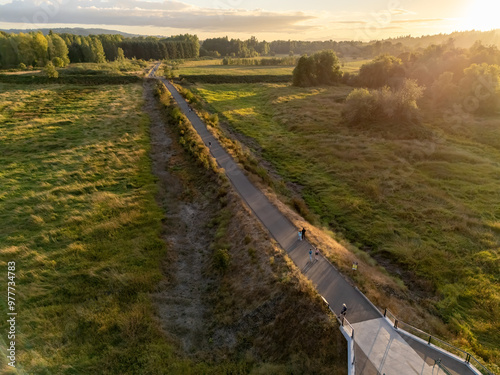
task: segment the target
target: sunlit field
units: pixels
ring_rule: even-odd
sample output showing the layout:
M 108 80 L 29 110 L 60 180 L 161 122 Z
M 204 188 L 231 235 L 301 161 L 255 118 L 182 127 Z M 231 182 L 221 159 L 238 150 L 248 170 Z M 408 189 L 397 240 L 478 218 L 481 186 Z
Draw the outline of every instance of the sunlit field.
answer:
M 175 75 L 197 75 L 201 74 L 205 75 L 219 75 L 217 74 L 226 75 L 291 75 L 294 68 L 293 66 L 249 66 L 227 65 L 222 65 L 222 59 L 214 59 L 212 60 L 186 61 L 180 64 L 179 69 L 174 71 Z
M 148 155 L 148 138 L 149 120 L 141 111 L 142 86 L 138 85 L 85 87 L 59 85 L 38 87 L 0 85 L 0 187 L 0 243 L 2 268 L 6 279 L 7 262 L 16 261 L 17 362 L 18 372 L 7 366 L 6 357 L 1 355 L 1 374 L 119 374 L 137 373 L 144 370 L 152 374 L 159 368 L 165 368 L 173 350 L 167 345 L 153 316 L 153 309 L 148 295 L 161 278 L 159 263 L 165 252 L 165 245 L 159 238 L 161 214 L 154 201 L 156 186 L 151 171 Z M 4 318 L 0 324 L 3 333 L 7 330 Z M 6 302 L 2 298 L 2 310 L 5 316 Z
M 198 92 L 231 128 L 247 137 L 250 147 L 268 161 L 281 177 L 294 184 L 317 217 L 317 224 L 324 225 L 382 262 L 388 270 L 402 279 L 418 299 L 417 303 L 442 318 L 459 338 L 454 342 L 479 354 L 491 363 L 498 363 L 500 342 L 499 267 L 500 213 L 498 203 L 498 179 L 500 175 L 500 118 L 487 118 L 468 124 L 461 129 L 452 128 L 441 118 L 428 114 L 429 119 L 420 130 L 355 128 L 344 124 L 341 117 L 342 102 L 352 89 L 346 86 L 303 89 L 285 85 L 201 84 L 191 89 Z
M 371 61 L 371 59 L 365 59 L 355 60 L 349 59 L 345 60 L 341 59 L 340 64 L 341 62 L 341 71 L 353 74 L 358 73 L 362 65 L 367 63 Z
M 248 75 L 291 75 L 295 66 L 252 66 L 230 65 L 222 65 L 222 59 L 212 59 L 210 60 L 187 60 L 179 64 L 179 68 L 173 71 L 175 76 L 184 75 L 239 75 L 243 76 Z M 351 59 L 342 62 L 341 70 L 350 73 L 357 73 L 362 65 L 363 64 L 371 60 L 349 60 Z

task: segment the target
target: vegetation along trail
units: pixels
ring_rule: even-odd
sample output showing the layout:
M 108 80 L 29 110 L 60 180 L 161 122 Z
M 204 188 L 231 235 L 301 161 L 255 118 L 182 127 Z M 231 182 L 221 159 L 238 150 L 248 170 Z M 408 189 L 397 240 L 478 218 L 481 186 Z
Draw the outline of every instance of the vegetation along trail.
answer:
M 162 79 L 203 140 L 206 145 L 210 145 L 210 151 L 221 167 L 225 169 L 229 178 L 236 189 L 280 245 L 284 248 L 297 265 L 317 286 L 318 290 L 331 304 L 334 311 L 339 315 L 342 304 L 346 302 L 353 311 L 349 319 L 365 334 L 371 330 L 375 333 L 365 336 L 365 340 L 356 341 L 358 346 L 370 361 L 361 361 L 366 369 L 366 373 L 373 371 L 373 366 L 379 370 L 393 371 L 397 370 L 400 374 L 413 373 L 415 366 L 425 368 L 425 373 L 431 373 L 431 367 L 435 359 L 444 357 L 443 362 L 447 363 L 449 368 L 457 368 L 459 374 L 475 374 L 467 366 L 458 362 L 452 357 L 444 355 L 439 350 L 424 348 L 425 353 L 420 353 L 431 362 L 426 365 L 416 351 L 423 348 L 416 346 L 410 347 L 403 338 L 395 334 L 396 339 L 392 336 L 387 337 L 387 333 L 393 331 L 391 324 L 382 317 L 379 312 L 359 291 L 349 284 L 335 268 L 324 258 L 312 266 L 308 263 L 306 255 L 311 244 L 306 241 L 299 242 L 296 233 L 296 227 L 272 205 L 262 193 L 257 189 L 253 185 L 234 162 L 230 155 L 226 153 L 196 114 L 191 111 L 189 106 L 172 84 Z M 370 349 L 373 345 L 382 347 L 386 346 L 392 355 L 387 356 L 385 352 L 375 352 Z M 374 337 L 376 342 L 367 342 Z

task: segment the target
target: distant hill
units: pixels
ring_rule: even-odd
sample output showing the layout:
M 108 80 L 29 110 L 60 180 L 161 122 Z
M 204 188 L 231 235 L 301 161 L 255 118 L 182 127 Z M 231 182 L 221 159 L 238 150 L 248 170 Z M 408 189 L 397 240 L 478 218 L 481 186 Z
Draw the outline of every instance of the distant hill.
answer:
M 10 29 L 8 30 L 4 29 L 0 29 L 2 31 L 9 33 L 13 33 L 17 34 L 21 32 L 25 33 L 33 31 L 41 31 L 44 35 L 48 34 L 50 30 L 58 34 L 65 33 L 84 36 L 104 34 L 117 34 L 121 35 L 125 37 L 133 37 L 140 36 L 137 34 L 132 34 L 114 30 L 103 29 L 95 28 L 49 28 L 45 29 Z

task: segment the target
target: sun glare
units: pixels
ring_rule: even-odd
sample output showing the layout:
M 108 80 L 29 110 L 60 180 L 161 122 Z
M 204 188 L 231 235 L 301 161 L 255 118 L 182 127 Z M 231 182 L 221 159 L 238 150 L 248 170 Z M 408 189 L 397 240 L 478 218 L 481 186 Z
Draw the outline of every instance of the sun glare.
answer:
M 489 0 L 477 0 L 469 2 L 471 4 L 467 6 L 464 13 L 462 25 L 461 25 L 463 29 L 468 30 L 474 29 L 483 31 L 500 28 L 500 20 L 499 16 L 500 12 L 500 2 Z

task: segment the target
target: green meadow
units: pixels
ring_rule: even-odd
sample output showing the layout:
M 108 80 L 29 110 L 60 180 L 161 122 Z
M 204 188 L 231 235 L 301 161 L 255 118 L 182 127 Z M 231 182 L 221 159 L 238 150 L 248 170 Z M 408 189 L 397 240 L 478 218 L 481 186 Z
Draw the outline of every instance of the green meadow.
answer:
M 211 209 L 200 226 L 210 232 L 207 251 L 214 248 L 214 260 L 203 267 L 204 284 L 201 305 L 210 302 L 198 354 L 184 352 L 178 341 L 184 332 L 175 328 L 167 331 L 157 303 L 151 297 L 160 291 L 171 293 L 164 283 L 177 277 L 171 268 L 172 249 L 163 241 L 166 207 L 159 207 L 155 199 L 158 189 L 150 158 L 150 118 L 144 111 L 143 88 L 140 84 L 87 86 L 65 85 L 0 85 L 0 263 L 4 273 L 2 285 L 5 293 L 9 261 L 15 263 L 16 361 L 14 369 L 5 354 L 10 344 L 6 334 L 0 335 L 0 374 L 83 374 L 212 374 L 345 372 L 347 367 L 345 341 L 338 328 L 337 321 L 326 313 L 326 308 L 314 290 L 273 246 L 261 236 L 259 227 L 245 213 L 235 195 L 228 204 L 228 190 L 201 166 L 206 160 L 197 147 L 188 123 L 178 124 L 180 118 L 168 117 L 175 155 L 167 168 L 180 181 L 179 200 L 170 201 L 171 206 L 199 197 L 212 198 Z M 260 311 L 269 299 L 277 312 L 268 312 L 276 321 L 264 321 L 258 330 L 247 324 L 248 316 L 263 318 Z M 212 339 L 216 328 L 234 336 L 238 343 L 235 349 L 224 347 L 220 339 Z M 0 310 L 5 317 L 9 310 L 6 299 L 1 298 Z M 0 329 L 4 334 L 10 328 L 3 318 Z M 248 274 L 252 274 L 252 288 L 248 289 Z
M 208 75 L 291 75 L 294 68 L 293 66 L 250 66 L 228 65 L 222 65 L 222 59 L 215 59 L 211 60 L 185 61 L 179 65 L 179 70 L 174 70 L 175 76 L 184 75 L 201 75 L 199 74 Z
M 5 355 L 6 335 L 1 336 L 0 373 L 5 374 L 160 374 L 162 369 L 183 365 L 163 336 L 155 317 L 149 295 L 162 277 L 159 264 L 167 248 L 159 237 L 162 214 L 155 202 L 156 183 L 152 175 L 148 154 L 149 144 L 149 119 L 142 111 L 142 85 L 102 86 L 74 86 L 56 85 L 31 88 L 24 86 L 2 85 L 0 89 L 0 233 L 0 244 L 3 286 L 7 277 L 7 262 L 16 261 L 16 369 L 9 367 Z M 0 324 L 2 332 L 8 331 L 4 318 Z M 5 315 L 6 301 L 2 297 L 1 310 Z
M 341 71 L 353 74 L 358 73 L 362 65 L 367 63 L 371 61 L 370 59 L 366 59 L 354 60 L 350 59 L 342 60 L 341 58 Z
M 411 292 L 408 298 L 443 319 L 457 344 L 480 355 L 488 364 L 499 363 L 500 331 L 499 269 L 500 213 L 498 186 L 500 171 L 500 130 L 498 117 L 472 120 L 457 128 L 431 112 L 424 113 L 427 119 L 421 127 L 407 129 L 403 125 L 386 128 L 382 123 L 369 128 L 349 126 L 342 121 L 343 101 L 352 88 L 346 86 L 311 88 L 300 88 L 276 84 L 200 84 L 191 88 L 207 102 L 210 110 L 216 113 L 259 156 L 271 163 L 272 168 L 293 189 L 299 192 L 315 215 L 314 223 L 327 227 L 376 259 L 390 272 L 403 280 Z

